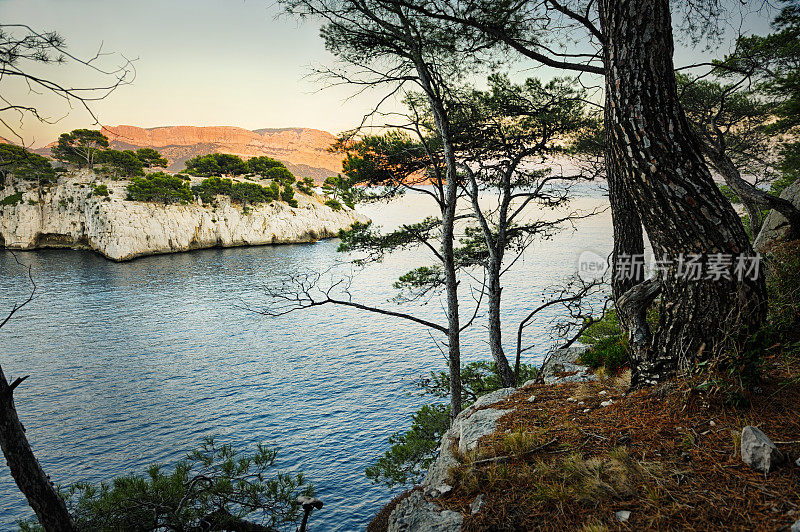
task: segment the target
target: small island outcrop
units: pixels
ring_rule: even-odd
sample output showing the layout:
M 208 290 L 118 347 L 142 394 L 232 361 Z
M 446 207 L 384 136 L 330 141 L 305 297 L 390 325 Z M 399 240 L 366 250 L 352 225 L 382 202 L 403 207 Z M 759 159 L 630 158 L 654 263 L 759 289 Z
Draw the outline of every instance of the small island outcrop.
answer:
M 198 199 L 184 204 L 168 204 L 128 200 L 126 180 L 99 180 L 93 172 L 86 170 L 65 172 L 54 183 L 40 187 L 31 184 L 22 189 L 8 185 L 0 190 L 0 247 L 22 250 L 49 248 L 91 249 L 112 260 L 123 261 L 142 256 L 216 247 L 228 247 L 308 242 L 336 236 L 341 229 L 347 229 L 355 222 L 366 222 L 365 217 L 344 206 L 329 206 L 324 203 L 325 199 L 314 194 L 296 194 L 297 207 L 282 201 L 274 201 L 245 206 L 234 203 L 230 197 L 219 196 L 210 204 Z

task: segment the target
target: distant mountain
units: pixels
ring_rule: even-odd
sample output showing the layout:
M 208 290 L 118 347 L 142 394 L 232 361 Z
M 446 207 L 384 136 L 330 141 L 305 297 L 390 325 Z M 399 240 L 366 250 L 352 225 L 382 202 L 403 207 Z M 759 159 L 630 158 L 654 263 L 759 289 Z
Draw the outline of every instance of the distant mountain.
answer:
M 156 149 L 169 160 L 168 170 L 175 172 L 184 169 L 186 160 L 196 156 L 211 153 L 228 153 L 238 155 L 245 159 L 256 156 L 269 156 L 282 162 L 298 177 L 312 177 L 319 183 L 329 176 L 334 175 L 341 171 L 342 156 L 326 151 L 336 137 L 325 131 L 303 128 L 261 129 L 253 131 L 231 126 L 196 127 L 192 126 L 169 126 L 144 129 L 131 125 L 104 127 L 103 132 L 109 138 L 111 147 L 118 150 L 148 147 Z M 48 155 L 50 146 L 35 151 Z

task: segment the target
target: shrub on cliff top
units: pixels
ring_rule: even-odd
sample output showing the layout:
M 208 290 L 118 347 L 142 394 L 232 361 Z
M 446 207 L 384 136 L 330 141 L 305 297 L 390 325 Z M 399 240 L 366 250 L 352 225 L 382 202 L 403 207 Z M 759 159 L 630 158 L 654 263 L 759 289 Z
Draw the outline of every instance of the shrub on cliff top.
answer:
M 127 188 L 128 194 L 127 199 L 135 201 L 156 202 L 167 204 L 176 203 L 187 203 L 193 200 L 192 192 L 188 185 L 188 183 L 179 177 L 166 174 L 162 172 L 156 172 L 143 177 L 133 177 Z
M 186 161 L 186 172 L 195 176 L 211 176 L 234 175 L 240 175 L 248 173 L 249 169 L 248 163 L 236 155 L 213 153 L 195 157 Z
M 256 174 L 263 176 L 270 170 L 273 168 L 285 168 L 284 164 L 272 158 L 264 156 L 250 158 L 247 162 L 250 172 Z
M 34 181 L 42 184 L 55 181 L 55 172 L 48 159 L 37 154 L 31 152 L 20 146 L 9 144 L 0 144 L 0 186 L 5 185 L 7 178 L 12 175 L 16 178 L 27 181 Z
M 277 185 L 268 187 L 263 186 L 256 183 L 244 182 L 235 182 L 227 178 L 213 177 L 209 177 L 193 188 L 193 192 L 205 203 L 213 201 L 216 196 L 221 195 L 230 197 L 233 202 L 244 204 L 255 204 L 274 201 L 280 197 L 280 190 Z

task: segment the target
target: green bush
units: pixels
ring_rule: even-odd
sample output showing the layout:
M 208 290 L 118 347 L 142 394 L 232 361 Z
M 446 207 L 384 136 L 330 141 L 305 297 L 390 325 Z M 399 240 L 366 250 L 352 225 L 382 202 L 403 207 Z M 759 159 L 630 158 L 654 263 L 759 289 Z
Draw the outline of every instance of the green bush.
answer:
M 312 195 L 313 193 L 314 182 L 312 178 L 305 177 L 302 181 L 298 181 L 296 186 L 299 191 L 307 195 Z
M 287 186 L 292 184 L 296 181 L 295 176 L 286 168 L 282 166 L 270 168 L 261 175 L 265 179 L 270 179 L 276 182 L 280 185 Z
M 55 171 L 48 159 L 37 154 L 29 151 L 22 147 L 11 144 L 0 144 L 0 186 L 5 185 L 8 175 L 12 175 L 18 179 L 26 181 L 37 182 L 41 184 L 49 183 L 55 181 L 56 176 Z
M 192 158 L 186 161 L 186 172 L 195 176 L 206 176 L 241 175 L 249 172 L 249 164 L 236 155 L 213 153 Z
M 800 338 L 800 239 L 792 242 L 783 242 L 774 244 L 767 250 L 766 257 L 767 272 L 766 279 L 768 294 L 768 322 L 777 333 L 784 335 L 791 335 L 793 340 Z
M 144 166 L 142 162 L 132 150 L 127 150 L 121 151 L 110 149 L 106 149 L 97 153 L 95 157 L 95 162 L 104 165 L 103 169 L 115 176 L 123 176 L 127 177 L 134 176 L 144 176 Z
M 164 204 L 179 203 L 187 203 L 193 200 L 192 192 L 186 181 L 176 176 L 172 176 L 161 172 L 156 172 L 143 177 L 133 177 L 127 188 L 128 194 L 127 199 L 135 201 L 158 202 L 163 202 Z
M 0 206 L 11 206 L 16 205 L 22 202 L 23 192 L 19 191 L 15 193 L 5 197 L 0 202 Z
M 629 363 L 628 340 L 621 328 L 616 310 L 609 310 L 602 318 L 588 327 L 578 340 L 589 347 L 581 356 L 581 362 L 594 369 L 602 367 L 614 374 Z
M 728 199 L 731 204 L 741 204 L 741 200 L 735 192 L 727 185 L 717 185 L 721 193 Z
M 272 201 L 276 199 L 271 188 L 262 186 L 255 183 L 238 182 L 233 184 L 230 195 L 233 201 L 240 203 L 251 203 L 255 204 L 259 203 Z
M 105 197 L 109 196 L 109 190 L 106 184 L 98 184 L 100 185 L 94 184 L 96 185 L 92 185 L 92 195 L 97 196 L 101 196 Z
M 342 209 L 342 204 L 338 201 L 334 199 L 328 199 L 323 203 L 327 206 L 331 208 L 335 211 L 338 211 Z
M 610 336 L 601 339 L 585 352 L 581 354 L 580 358 L 582 363 L 594 369 L 604 367 L 609 373 L 615 373 L 625 366 L 629 363 L 628 342 L 624 336 Z
M 203 180 L 198 186 L 193 187 L 193 192 L 205 203 L 211 203 L 217 195 L 225 195 L 230 197 L 233 202 L 245 204 L 249 203 L 255 204 L 277 200 L 280 196 L 280 189 L 275 186 L 266 187 L 256 183 L 244 182 L 234 182 L 230 179 L 215 177 L 211 177 Z
M 250 158 L 247 162 L 250 172 L 263 176 L 272 168 L 285 168 L 284 164 L 272 158 L 264 156 Z
M 297 495 L 313 495 L 313 487 L 306 482 L 304 476 L 279 473 L 270 478 L 267 471 L 274 467 L 277 448 L 260 445 L 252 456 L 242 456 L 229 445 L 217 445 L 213 439 L 206 439 L 200 448 L 191 452 L 170 471 L 159 465 L 150 466 L 146 475 L 127 474 L 97 486 L 87 483 L 79 483 L 61 491 L 78 530 L 106 531 L 163 530 L 258 530 L 295 523 L 301 516 L 302 510 L 296 502 Z M 36 524 L 23 523 L 22 530 L 37 530 Z M 249 527 L 241 522 L 249 521 Z

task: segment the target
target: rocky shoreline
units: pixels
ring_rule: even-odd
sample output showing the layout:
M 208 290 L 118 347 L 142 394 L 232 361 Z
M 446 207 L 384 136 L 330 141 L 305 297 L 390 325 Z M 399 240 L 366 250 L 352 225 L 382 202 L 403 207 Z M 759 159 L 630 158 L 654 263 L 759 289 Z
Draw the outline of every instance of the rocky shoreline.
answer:
M 461 530 L 463 517 L 460 513 L 442 508 L 435 500 L 451 492 L 450 471 L 459 465 L 454 449 L 462 455 L 476 448 L 479 438 L 495 433 L 497 421 L 511 410 L 497 408 L 497 404 L 516 392 L 518 388 L 504 388 L 481 397 L 457 416 L 450 429 L 442 438 L 437 459 L 431 465 L 422 483 L 422 490 L 416 490 L 398 503 L 389 517 L 388 532 L 405 532 L 419 530 L 434 532 L 455 532 Z M 586 347 L 572 347 L 557 350 L 550 355 L 540 370 L 544 384 L 556 384 L 570 382 L 584 382 L 596 379 L 588 367 L 574 363 Z M 473 504 L 472 512 L 480 511 L 481 501 L 479 496 Z M 535 381 L 528 381 L 519 388 L 525 388 Z
M 0 189 L 0 200 L 22 192 L 18 202 L 0 207 L 0 247 L 19 250 L 62 248 L 93 250 L 114 261 L 125 261 L 143 256 L 217 247 L 231 247 L 310 242 L 336 236 L 341 229 L 349 228 L 355 222 L 366 222 L 367 218 L 346 207 L 337 210 L 325 205 L 322 197 L 296 194 L 297 208 L 280 201 L 250 206 L 246 209 L 231 203 L 230 198 L 219 196 L 213 205 L 204 205 L 200 202 L 182 205 L 171 205 L 125 200 L 127 181 L 102 180 L 110 192 L 106 197 L 93 193 L 94 187 L 100 183 L 90 171 L 65 173 L 54 185 L 39 188 L 31 186 L 23 191 L 10 186 Z

